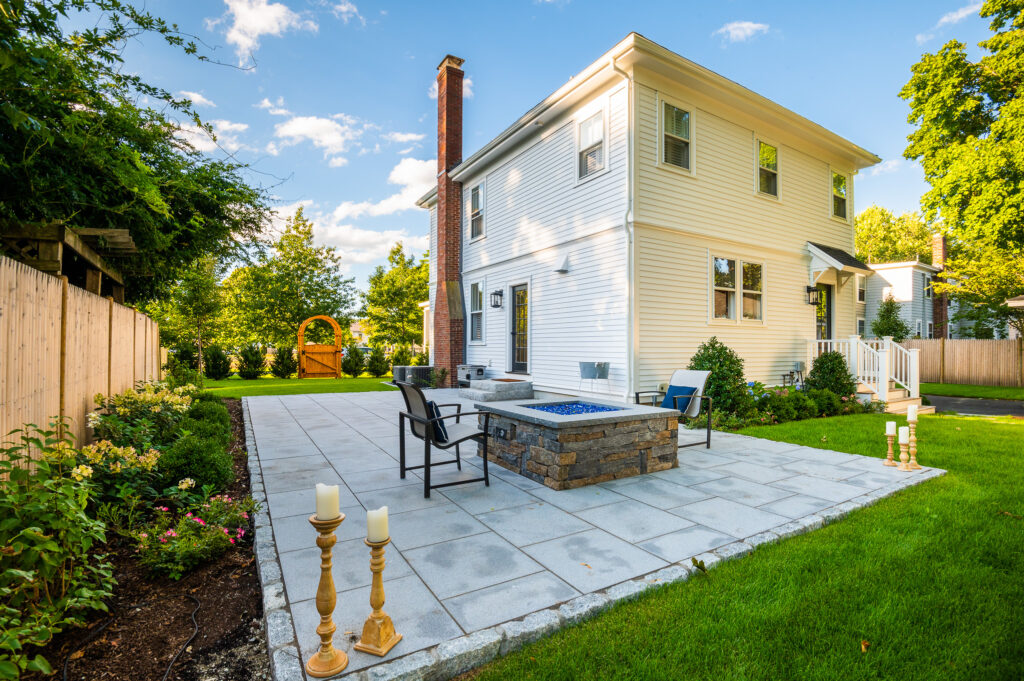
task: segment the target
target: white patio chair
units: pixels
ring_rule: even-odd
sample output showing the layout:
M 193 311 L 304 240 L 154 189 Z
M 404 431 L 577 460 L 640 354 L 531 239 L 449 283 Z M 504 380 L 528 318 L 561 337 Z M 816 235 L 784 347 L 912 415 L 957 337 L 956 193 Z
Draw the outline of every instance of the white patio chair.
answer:
M 706 440 L 683 444 L 678 447 L 696 446 L 706 442 L 706 447 L 710 449 L 711 428 L 712 398 L 702 394 L 711 371 L 687 370 L 676 370 L 668 382 L 668 390 L 640 391 L 635 392 L 635 402 L 640 405 L 642 397 L 651 397 L 651 406 L 657 406 L 659 397 L 662 399 L 661 407 L 677 409 L 682 412 L 682 418 L 695 419 L 700 413 L 702 403 L 706 401 L 707 405 L 706 411 L 707 417 Z M 674 394 L 673 388 L 693 389 L 692 393 L 684 394 Z

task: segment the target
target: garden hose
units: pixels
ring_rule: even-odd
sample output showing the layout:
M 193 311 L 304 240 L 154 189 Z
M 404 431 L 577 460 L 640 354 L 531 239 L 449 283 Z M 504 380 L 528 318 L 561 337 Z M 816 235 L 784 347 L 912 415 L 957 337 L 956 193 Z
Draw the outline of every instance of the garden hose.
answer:
M 180 655 L 192 641 L 198 633 L 198 624 L 196 618 L 196 614 L 200 607 L 200 603 L 199 599 L 187 593 L 186 597 L 194 601 L 196 606 L 191 614 L 194 630 L 188 640 L 183 643 L 170 662 L 162 678 L 162 681 L 167 681 L 174 664 Z

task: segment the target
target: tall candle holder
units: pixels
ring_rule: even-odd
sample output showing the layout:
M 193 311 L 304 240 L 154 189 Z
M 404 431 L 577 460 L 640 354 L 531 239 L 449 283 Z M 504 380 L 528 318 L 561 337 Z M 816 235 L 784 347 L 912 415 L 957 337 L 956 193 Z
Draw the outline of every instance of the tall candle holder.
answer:
M 356 650 L 384 657 L 402 638 L 402 634 L 397 634 L 390 616 L 382 610 L 385 600 L 382 575 L 385 565 L 384 548 L 390 541 L 390 537 L 378 542 L 373 542 L 368 539 L 364 540 L 371 550 L 370 566 L 372 574 L 372 583 L 370 597 L 372 612 L 366 619 L 360 640 L 353 646 Z
M 887 442 L 887 454 L 886 459 L 883 463 L 883 465 L 892 467 L 899 465 L 894 460 L 894 452 L 893 445 L 896 435 L 894 434 L 886 434 Z
M 912 470 L 909 464 L 909 456 L 908 451 L 909 445 L 906 443 L 899 443 L 900 453 L 900 462 L 898 466 L 898 470 L 908 472 Z
M 316 596 L 316 606 L 321 619 L 316 631 L 321 640 L 318 652 L 307 661 L 306 671 L 311 677 L 321 678 L 333 676 L 341 672 L 348 665 L 348 658 L 345 652 L 333 647 L 333 636 L 336 630 L 332 617 L 336 604 L 336 595 L 332 572 L 332 548 L 338 539 L 334 532 L 344 519 L 345 514 L 340 514 L 337 518 L 326 520 L 319 519 L 316 515 L 310 516 L 309 521 L 318 532 L 316 543 L 321 550 L 321 574 Z
M 910 470 L 921 470 L 922 468 L 918 463 L 916 457 L 917 450 L 916 427 L 916 421 L 912 421 L 908 423 L 909 427 L 909 453 L 910 459 L 909 466 Z

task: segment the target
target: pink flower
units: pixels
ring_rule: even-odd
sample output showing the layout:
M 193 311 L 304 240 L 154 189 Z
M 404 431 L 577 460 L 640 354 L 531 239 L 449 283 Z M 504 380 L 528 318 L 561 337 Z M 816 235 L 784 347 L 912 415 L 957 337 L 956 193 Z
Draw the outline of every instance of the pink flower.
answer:
M 245 512 L 244 512 L 241 514 L 244 519 L 248 519 L 249 517 L 247 513 Z
M 235 539 L 231 538 L 229 538 L 229 540 L 231 544 L 235 544 Z
M 144 539 L 148 537 L 148 534 L 144 533 L 140 533 L 139 537 Z
M 162 507 L 157 507 L 156 511 L 157 510 L 162 512 L 166 512 L 169 511 L 169 508 L 165 506 L 160 506 Z
M 186 518 L 191 518 L 193 515 L 191 511 L 187 512 L 189 513 L 186 513 Z
M 177 533 L 172 529 L 168 529 L 164 536 L 167 536 L 176 537 Z
M 243 537 L 245 534 L 245 530 L 241 528 L 238 528 L 236 537 L 237 536 L 239 538 Z
M 167 540 L 165 538 L 161 537 L 160 540 L 161 543 L 167 543 Z

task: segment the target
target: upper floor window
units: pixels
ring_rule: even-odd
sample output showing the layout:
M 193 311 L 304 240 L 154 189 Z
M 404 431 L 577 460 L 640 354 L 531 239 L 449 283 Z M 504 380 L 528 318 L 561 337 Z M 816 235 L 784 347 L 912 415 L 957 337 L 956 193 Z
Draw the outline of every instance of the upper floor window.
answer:
M 832 200 L 832 216 L 846 220 L 847 218 L 847 209 L 848 181 L 846 175 L 832 171 L 831 176 Z
M 663 106 L 662 124 L 663 128 L 663 163 L 690 170 L 690 113 L 669 103 L 665 102 Z
M 856 275 L 857 293 L 857 301 L 861 303 L 866 302 L 866 277 L 863 275 Z
M 578 145 L 578 178 L 582 179 L 594 174 L 604 168 L 604 112 L 599 112 L 579 124 Z
M 737 309 L 736 305 L 737 299 L 742 300 L 741 313 L 743 320 L 763 320 L 763 264 L 739 261 L 730 258 L 714 257 L 712 262 L 713 274 L 713 318 L 718 319 L 736 319 Z
M 758 141 L 758 188 L 761 193 L 778 197 L 778 156 L 777 147 Z
M 470 289 L 470 341 L 483 341 L 483 285 L 480 283 L 472 283 Z
M 477 185 L 471 188 L 470 209 L 470 239 L 479 237 L 483 235 L 484 229 L 483 190 L 482 185 Z
M 932 298 L 933 293 L 932 284 L 932 280 L 930 276 L 922 272 L 921 276 L 922 280 L 922 284 L 923 294 L 924 298 Z

